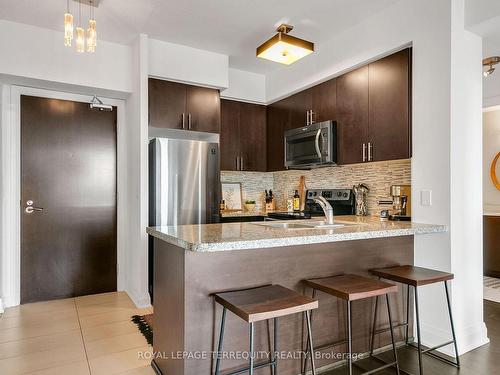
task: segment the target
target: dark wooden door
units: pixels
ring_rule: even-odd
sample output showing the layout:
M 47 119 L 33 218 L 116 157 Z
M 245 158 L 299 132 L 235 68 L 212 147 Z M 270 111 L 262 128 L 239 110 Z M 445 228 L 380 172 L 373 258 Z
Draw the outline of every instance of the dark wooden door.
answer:
M 336 79 L 334 78 L 316 86 L 312 87 L 312 109 L 314 113 L 313 118 L 314 122 L 321 122 L 331 120 L 336 120 L 336 112 L 337 94 Z
M 116 108 L 111 112 L 93 111 L 84 103 L 25 96 L 21 96 L 21 303 L 71 297 L 97 293 L 115 291 L 117 274 L 116 223 Z M 27 213 L 26 208 L 30 206 L 44 210 Z
M 483 216 L 483 265 L 484 275 L 497 278 L 500 278 L 500 217 L 496 216 Z
M 221 122 L 220 145 L 220 162 L 221 170 L 236 171 L 239 166 L 237 159 L 240 155 L 240 102 L 229 100 L 221 100 Z
M 268 171 L 280 171 L 285 169 L 284 162 L 284 131 L 289 127 L 289 109 L 286 100 L 282 100 L 272 104 L 267 107 L 267 167 Z
M 247 103 L 240 103 L 240 147 L 241 169 L 245 171 L 266 171 L 267 166 L 266 159 L 266 106 Z
M 370 64 L 369 67 L 369 141 L 372 145 L 372 161 L 403 159 L 410 158 L 410 50 L 406 49 Z
M 187 86 L 187 107 L 189 130 L 205 132 L 219 133 L 220 129 L 221 116 L 220 115 L 220 94 L 218 90 L 203 87 L 193 86 Z
M 174 82 L 150 78 L 148 82 L 149 120 L 149 126 L 163 128 L 183 129 L 183 125 L 187 130 L 186 91 L 186 85 Z
M 365 66 L 345 74 L 337 78 L 337 110 L 338 156 L 340 164 L 350 164 L 363 162 L 363 143 L 367 144 L 368 134 L 368 66 Z

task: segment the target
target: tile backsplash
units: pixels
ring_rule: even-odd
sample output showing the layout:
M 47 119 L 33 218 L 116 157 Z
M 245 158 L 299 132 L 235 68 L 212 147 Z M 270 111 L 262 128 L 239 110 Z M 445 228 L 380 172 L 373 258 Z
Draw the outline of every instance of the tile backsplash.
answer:
M 298 188 L 300 176 L 304 175 L 307 188 L 350 188 L 357 183 L 365 183 L 370 189 L 368 196 L 368 214 L 374 214 L 386 207 L 378 207 L 378 200 L 390 198 L 389 191 L 390 186 L 396 184 L 411 184 L 411 161 L 407 159 L 394 161 L 369 163 L 321 168 L 311 170 L 299 171 L 292 170 L 286 171 L 262 173 L 258 172 L 237 172 L 221 171 L 221 182 L 242 182 L 242 200 L 248 199 L 257 201 L 257 208 L 262 209 L 264 205 L 264 190 L 272 189 L 275 194 L 277 209 L 286 210 L 286 199 L 293 195 L 294 190 Z

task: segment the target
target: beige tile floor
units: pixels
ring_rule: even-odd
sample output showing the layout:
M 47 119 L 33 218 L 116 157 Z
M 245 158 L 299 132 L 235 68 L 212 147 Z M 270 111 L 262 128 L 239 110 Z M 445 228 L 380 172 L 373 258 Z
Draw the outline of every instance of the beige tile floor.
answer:
M 117 292 L 29 304 L 7 309 L 0 317 L 0 374 L 5 375 L 27 374 L 34 375 L 57 375 L 61 374 L 82 375 L 155 375 L 147 360 L 140 358 L 139 353 L 152 350 L 130 319 L 132 315 L 150 313 L 153 309 L 137 309 L 125 292 Z

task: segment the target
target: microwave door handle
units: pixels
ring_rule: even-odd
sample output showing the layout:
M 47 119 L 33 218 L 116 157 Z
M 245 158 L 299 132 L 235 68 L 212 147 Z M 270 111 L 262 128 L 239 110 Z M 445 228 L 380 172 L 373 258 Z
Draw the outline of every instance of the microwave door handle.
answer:
M 317 134 L 316 132 L 315 142 L 315 146 L 317 154 L 320 159 L 322 159 L 322 155 L 319 144 L 319 140 L 321 133 L 321 129 L 318 129 Z

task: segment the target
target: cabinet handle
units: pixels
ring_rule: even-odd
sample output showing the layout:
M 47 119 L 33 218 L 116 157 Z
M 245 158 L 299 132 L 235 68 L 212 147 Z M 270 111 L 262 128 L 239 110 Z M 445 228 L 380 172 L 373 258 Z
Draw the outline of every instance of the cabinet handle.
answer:
M 191 117 L 192 117 L 190 113 L 188 115 L 188 130 L 191 130 Z
M 366 145 L 367 144 L 363 143 L 362 148 L 362 161 L 365 162 L 366 160 Z
M 373 146 L 371 142 L 369 142 L 368 145 L 368 161 L 372 161 L 373 160 L 372 149 L 373 151 Z
M 312 111 L 314 110 L 310 110 L 310 124 L 314 124 L 314 121 L 315 123 L 313 116 L 316 114 Z
M 185 129 L 185 113 L 182 113 L 182 129 Z
M 310 125 L 309 118 L 309 111 L 306 111 L 306 126 L 309 126 Z
M 236 157 L 236 171 L 240 170 L 239 169 L 239 157 Z
M 243 171 L 244 170 L 243 163 L 243 157 L 240 157 L 240 170 Z

